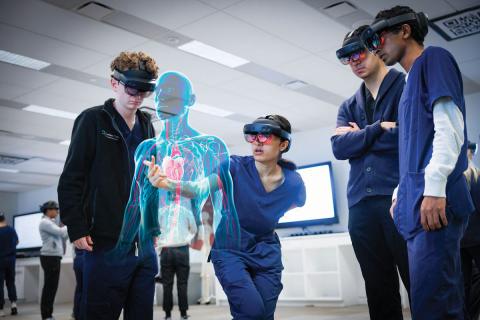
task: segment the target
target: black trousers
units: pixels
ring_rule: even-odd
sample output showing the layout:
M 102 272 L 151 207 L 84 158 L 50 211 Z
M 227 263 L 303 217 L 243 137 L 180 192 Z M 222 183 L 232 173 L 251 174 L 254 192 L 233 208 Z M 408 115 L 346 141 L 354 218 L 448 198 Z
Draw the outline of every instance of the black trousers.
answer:
M 409 281 L 408 260 L 406 243 L 398 232 L 390 215 L 389 210 L 392 201 L 390 196 L 372 196 L 363 199 L 349 209 L 349 231 L 354 251 L 360 266 L 365 283 L 370 319 L 375 320 L 390 320 L 403 319 L 397 267 L 403 282 L 408 291 L 410 287 Z
M 462 270 L 464 279 L 465 295 L 465 299 L 466 309 L 469 315 L 471 320 L 475 320 L 479 319 L 480 315 L 480 249 L 480 245 L 471 247 L 461 248 L 461 254 Z
M 41 266 L 44 272 L 44 285 L 42 291 L 40 307 L 41 305 L 41 313 L 42 319 L 44 319 L 52 317 L 54 301 L 55 297 L 58 287 L 60 272 L 60 267 L 61 257 L 55 256 L 40 256 Z
M 7 288 L 9 301 L 14 303 L 17 299 L 15 283 L 15 257 L 11 258 L 6 258 L 0 261 L 0 309 L 3 309 L 5 303 L 4 296 L 4 281 Z
M 170 313 L 173 307 L 173 293 L 172 295 L 174 277 L 176 274 L 177 280 L 178 303 L 181 314 L 185 314 L 188 309 L 188 300 L 187 295 L 188 279 L 190 270 L 189 259 L 189 246 L 182 246 L 180 247 L 168 247 L 162 248 L 160 256 L 161 271 L 163 290 L 163 309 L 166 313 Z

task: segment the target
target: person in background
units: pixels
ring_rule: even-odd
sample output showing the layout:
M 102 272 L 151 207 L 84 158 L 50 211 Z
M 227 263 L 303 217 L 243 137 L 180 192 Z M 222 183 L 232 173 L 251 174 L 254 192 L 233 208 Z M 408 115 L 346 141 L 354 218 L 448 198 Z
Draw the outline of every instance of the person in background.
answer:
M 17 315 L 18 312 L 16 302 L 17 299 L 15 283 L 15 271 L 16 251 L 16 247 L 18 243 L 18 237 L 15 231 L 12 227 L 8 226 L 3 212 L 0 212 L 0 316 L 5 316 L 4 307 L 5 303 L 4 296 L 4 281 L 6 284 L 9 299 L 11 304 L 11 315 Z
M 58 204 L 54 201 L 48 201 L 39 207 L 44 214 L 39 226 L 40 235 L 43 243 L 40 253 L 40 261 L 44 274 L 44 285 L 42 291 L 40 307 L 42 319 L 47 320 L 55 319 L 52 316 L 55 297 L 58 287 L 60 272 L 60 265 L 62 257 L 64 253 L 63 244 L 63 240 L 68 238 L 67 228 L 59 226 L 56 221 L 59 211 Z
M 212 224 L 213 223 L 213 219 L 211 211 L 211 202 L 207 202 L 204 207 L 202 211 L 202 226 L 200 227 L 198 239 L 202 241 L 202 245 L 201 250 L 203 256 L 202 261 L 200 277 L 201 275 L 201 296 L 197 303 L 202 304 L 210 304 L 214 296 L 214 272 L 213 265 L 209 263 L 208 259 L 212 245 L 214 236 Z M 205 210 L 208 203 L 209 211 Z
M 477 144 L 472 142 L 468 142 L 467 156 L 469 164 L 467 169 L 464 173 L 468 183 L 472 199 L 476 210 L 474 214 L 470 216 L 467 228 L 461 242 L 461 253 L 462 270 L 464 279 L 465 295 L 465 301 L 467 312 L 472 320 L 480 318 L 480 295 L 478 291 L 479 284 L 478 268 L 480 265 L 480 184 L 479 169 L 474 166 L 473 158 L 478 148 Z
M 165 319 L 171 320 L 171 312 L 173 308 L 173 298 L 172 294 L 174 278 L 176 274 L 177 280 L 178 304 L 181 315 L 181 319 L 188 319 L 187 311 L 188 309 L 188 280 L 190 271 L 189 252 L 189 247 L 197 232 L 197 226 L 192 212 L 186 210 L 179 213 L 177 224 L 186 230 L 181 230 L 172 237 L 169 231 L 169 222 L 163 214 L 160 218 L 160 227 L 161 233 L 159 239 L 159 246 L 161 247 L 160 260 L 161 271 L 163 290 L 163 309 L 165 312 Z

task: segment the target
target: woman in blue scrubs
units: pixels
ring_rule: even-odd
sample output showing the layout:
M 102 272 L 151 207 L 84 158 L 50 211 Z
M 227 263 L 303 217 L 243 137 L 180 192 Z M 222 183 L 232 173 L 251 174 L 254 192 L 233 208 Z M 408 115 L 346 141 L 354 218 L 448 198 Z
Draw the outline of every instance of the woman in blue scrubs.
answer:
M 291 127 L 287 119 L 278 115 L 271 115 L 258 119 L 244 127 L 245 140 L 251 144 L 252 156 L 231 156 L 230 161 L 230 171 L 233 182 L 234 199 L 241 230 L 241 244 L 239 250 L 212 249 L 211 256 L 216 275 L 228 298 L 233 319 L 273 319 L 278 297 L 282 289 L 281 274 L 283 268 L 281 258 L 281 247 L 279 239 L 275 232 L 275 228 L 280 218 L 290 209 L 303 206 L 305 202 L 305 187 L 300 175 L 295 171 L 296 165 L 281 158 L 282 154 L 288 151 L 291 141 L 290 137 Z
M 303 206 L 305 202 L 305 186 L 293 163 L 282 159 L 282 154 L 289 150 L 291 142 L 291 126 L 288 120 L 278 115 L 269 115 L 244 126 L 245 140 L 251 144 L 252 156 L 231 156 L 228 165 L 229 169 L 233 184 L 233 198 L 240 227 L 240 244 L 233 247 L 224 247 L 221 237 L 216 236 L 210 255 L 217 276 L 228 298 L 232 315 L 235 320 L 264 320 L 273 319 L 278 297 L 282 289 L 281 278 L 282 267 L 280 241 L 275 232 L 275 228 L 280 218 L 290 209 Z M 217 176 L 215 174 L 202 181 L 210 181 L 206 184 L 192 181 L 181 181 L 181 191 L 183 196 L 194 198 L 202 197 L 206 190 L 219 189 Z M 149 168 L 148 177 L 151 184 L 158 188 L 173 190 L 179 187 L 179 182 L 169 180 L 152 157 L 152 162 L 144 162 Z

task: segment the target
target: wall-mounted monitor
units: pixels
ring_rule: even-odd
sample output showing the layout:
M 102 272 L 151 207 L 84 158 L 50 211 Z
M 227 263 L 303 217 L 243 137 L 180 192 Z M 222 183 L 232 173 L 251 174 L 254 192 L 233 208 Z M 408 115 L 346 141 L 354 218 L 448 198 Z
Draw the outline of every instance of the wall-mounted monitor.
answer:
M 287 212 L 279 221 L 278 228 L 299 227 L 303 227 L 313 225 L 321 225 L 338 223 L 338 219 L 335 202 L 335 196 L 331 162 L 324 162 L 300 167 L 297 171 L 301 176 L 305 184 L 306 190 L 306 204 L 302 207 L 293 209 Z
M 42 241 L 40 236 L 39 227 L 40 222 L 42 218 L 43 214 L 42 212 L 33 212 L 31 213 L 21 214 L 13 216 L 13 225 L 19 239 L 19 242 L 17 246 L 17 252 L 39 251 L 42 246 Z

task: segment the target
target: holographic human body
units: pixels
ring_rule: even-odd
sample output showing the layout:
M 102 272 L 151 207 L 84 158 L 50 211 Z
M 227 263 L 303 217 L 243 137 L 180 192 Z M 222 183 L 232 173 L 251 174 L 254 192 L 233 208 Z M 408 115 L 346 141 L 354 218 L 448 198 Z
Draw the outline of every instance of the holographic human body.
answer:
M 177 72 L 166 72 L 159 78 L 155 91 L 155 100 L 157 115 L 163 122 L 164 127 L 158 138 L 146 140 L 140 144 L 135 153 L 135 176 L 132 183 L 129 201 L 125 210 L 123 226 L 119 241 L 112 254 L 111 258 L 119 258 L 132 248 L 133 243 L 138 243 L 138 252 L 141 256 L 145 248 L 151 247 L 158 236 L 160 246 L 171 246 L 185 238 L 191 231 L 187 224 L 193 218 L 198 227 L 202 225 L 201 210 L 210 196 L 213 207 L 215 243 L 218 248 L 235 249 L 239 247 L 239 226 L 234 204 L 231 177 L 229 171 L 229 152 L 224 142 L 217 137 L 200 133 L 189 125 L 188 120 L 189 108 L 195 104 L 195 98 L 190 81 L 183 75 Z M 151 182 L 154 177 L 158 177 L 154 186 Z M 153 172 L 162 173 L 153 177 Z

